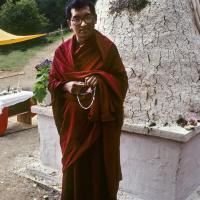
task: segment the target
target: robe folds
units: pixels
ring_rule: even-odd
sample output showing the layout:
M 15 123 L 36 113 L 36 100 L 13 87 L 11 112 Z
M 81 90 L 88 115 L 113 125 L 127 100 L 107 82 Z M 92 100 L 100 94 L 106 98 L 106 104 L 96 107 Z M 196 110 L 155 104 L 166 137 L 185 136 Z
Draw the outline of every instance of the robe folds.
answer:
M 84 156 L 85 151 L 86 152 L 101 138 L 99 143 L 101 143 L 103 165 L 107 189 L 110 196 L 115 200 L 120 179 L 121 180 L 120 155 L 119 149 L 120 147 L 120 135 L 123 118 L 123 105 L 128 85 L 127 76 L 122 62 L 115 44 L 99 32 L 95 30 L 93 37 L 81 48 L 77 44 L 75 35 L 59 46 L 55 52 L 53 61 L 49 76 L 49 85 L 48 87 L 52 97 L 52 105 L 55 122 L 60 136 L 60 143 L 63 157 L 62 158 L 63 172 L 65 172 L 69 169 Z M 85 77 L 93 75 L 97 77 L 98 83 L 96 90 L 95 99 L 91 107 L 87 110 L 82 109 L 77 101 L 76 96 L 62 90 L 63 84 L 70 81 L 84 81 Z M 89 104 L 91 100 L 91 95 L 81 100 L 85 105 Z

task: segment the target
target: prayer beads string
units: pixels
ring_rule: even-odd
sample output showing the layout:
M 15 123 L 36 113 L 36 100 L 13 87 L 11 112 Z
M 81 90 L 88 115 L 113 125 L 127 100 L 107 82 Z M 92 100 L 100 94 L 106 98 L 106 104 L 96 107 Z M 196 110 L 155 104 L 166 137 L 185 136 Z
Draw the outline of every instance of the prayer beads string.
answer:
M 86 110 L 90 108 L 92 105 L 95 99 L 96 91 L 96 86 L 93 90 L 93 94 L 91 104 L 90 102 L 89 106 L 86 107 L 82 105 L 80 101 L 79 95 L 77 92 L 77 100 L 79 104 L 81 107 L 82 108 Z

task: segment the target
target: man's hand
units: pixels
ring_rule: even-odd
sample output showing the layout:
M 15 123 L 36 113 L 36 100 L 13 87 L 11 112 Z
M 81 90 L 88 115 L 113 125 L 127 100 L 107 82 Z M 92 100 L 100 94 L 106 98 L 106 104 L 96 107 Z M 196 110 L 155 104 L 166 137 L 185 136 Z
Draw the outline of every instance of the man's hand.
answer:
M 98 82 L 96 77 L 94 76 L 88 76 L 90 77 L 86 77 L 85 80 L 85 85 L 92 87 L 95 87 L 96 86 Z
M 85 84 L 84 82 L 76 81 L 72 81 L 65 83 L 63 87 L 64 91 L 67 91 L 72 94 L 76 94 L 81 92 L 82 87 L 86 86 L 85 85 Z

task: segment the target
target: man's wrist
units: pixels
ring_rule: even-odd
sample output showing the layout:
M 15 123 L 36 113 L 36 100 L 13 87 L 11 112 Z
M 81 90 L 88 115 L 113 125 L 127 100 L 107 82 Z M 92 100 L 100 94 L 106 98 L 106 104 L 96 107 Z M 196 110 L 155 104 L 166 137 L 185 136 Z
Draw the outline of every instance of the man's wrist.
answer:
M 68 82 L 65 82 L 62 87 L 63 92 L 64 91 L 68 91 L 68 90 L 67 86 Z

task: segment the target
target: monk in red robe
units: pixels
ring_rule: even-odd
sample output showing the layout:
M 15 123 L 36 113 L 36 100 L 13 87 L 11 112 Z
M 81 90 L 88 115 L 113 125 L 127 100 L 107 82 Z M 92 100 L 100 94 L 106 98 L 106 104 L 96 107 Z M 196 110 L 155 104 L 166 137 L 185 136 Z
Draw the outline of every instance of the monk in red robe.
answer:
M 52 105 L 55 122 L 60 136 L 60 142 L 62 153 L 63 176 L 61 200 L 116 200 L 119 183 L 121 179 L 120 156 L 120 134 L 123 121 L 123 105 L 128 85 L 126 72 L 115 44 L 95 29 L 96 18 L 97 19 L 94 5 L 90 1 L 84 0 L 71 0 L 66 9 L 67 18 L 69 27 L 75 34 L 69 39 L 58 47 L 55 54 L 49 77 L 49 88 L 52 98 Z

